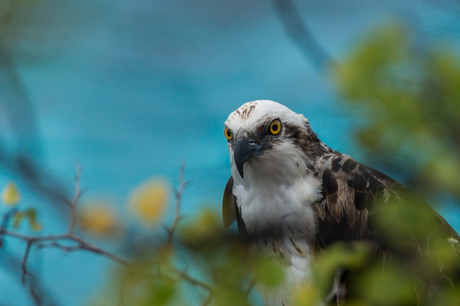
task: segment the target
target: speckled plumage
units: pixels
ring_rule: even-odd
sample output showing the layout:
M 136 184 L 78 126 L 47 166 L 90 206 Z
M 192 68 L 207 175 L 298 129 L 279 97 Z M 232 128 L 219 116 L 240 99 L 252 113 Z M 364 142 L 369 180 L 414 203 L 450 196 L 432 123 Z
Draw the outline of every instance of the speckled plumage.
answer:
M 224 125 L 234 135 L 228 142 L 232 173 L 224 193 L 223 208 L 224 225 L 228 226 L 236 219 L 240 233 L 252 235 L 256 237 L 251 248 L 254 252 L 267 252 L 286 263 L 286 281 L 275 290 L 257 286 L 266 306 L 289 306 L 293 288 L 300 283 L 311 280 L 311 263 L 313 259 L 313 249 L 322 248 L 333 242 L 341 240 L 348 241 L 363 239 L 375 240 L 375 233 L 368 223 L 368 217 L 374 213 L 379 204 L 392 199 L 398 199 L 402 186 L 392 179 L 377 170 L 358 163 L 349 156 L 333 150 L 323 143 L 312 130 L 308 121 L 305 117 L 276 102 L 265 100 L 260 100 L 246 103 L 229 115 Z M 242 161 L 235 159 L 236 142 L 245 142 L 243 153 L 251 155 Z M 268 126 L 275 120 L 280 120 L 283 129 L 276 135 L 270 133 Z M 346 291 L 340 290 L 332 293 L 338 301 L 342 300 Z M 269 233 L 258 237 L 259 233 Z

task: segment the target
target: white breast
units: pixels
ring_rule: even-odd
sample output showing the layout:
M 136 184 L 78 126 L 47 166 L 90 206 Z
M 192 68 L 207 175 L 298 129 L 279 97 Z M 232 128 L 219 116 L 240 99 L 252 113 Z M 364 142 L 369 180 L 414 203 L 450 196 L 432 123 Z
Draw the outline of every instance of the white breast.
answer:
M 257 188 L 240 185 L 235 185 L 233 191 L 238 200 L 237 205 L 241 208 L 242 217 L 245 223 L 247 231 L 251 234 L 255 234 L 271 227 L 287 226 L 305 232 L 311 242 L 315 234 L 315 224 L 314 213 L 311 204 L 317 201 L 321 197 L 320 189 L 321 183 L 311 175 L 305 178 L 300 178 L 290 185 L 280 184 L 277 182 L 270 183 L 269 178 L 265 184 L 261 184 Z
M 245 165 L 245 182 L 258 182 L 254 184 L 248 183 L 234 186 L 233 191 L 237 199 L 237 204 L 240 208 L 247 232 L 255 235 L 271 228 L 276 228 L 286 234 L 276 238 L 268 236 L 257 240 L 252 247 L 253 252 L 267 252 L 271 256 L 278 258 L 285 264 L 285 282 L 276 289 L 257 286 L 259 293 L 267 306 L 288 306 L 293 288 L 298 285 L 311 279 L 311 256 L 310 244 L 315 237 L 316 233 L 314 213 L 311 204 L 319 200 L 321 196 L 321 184 L 319 180 L 311 175 L 307 175 L 307 169 L 291 169 L 284 167 L 282 173 L 269 174 L 259 170 L 257 165 Z M 304 161 L 302 167 L 299 163 L 298 168 L 305 167 Z M 267 169 L 267 163 L 264 163 L 264 169 Z M 280 169 L 279 165 L 275 168 Z

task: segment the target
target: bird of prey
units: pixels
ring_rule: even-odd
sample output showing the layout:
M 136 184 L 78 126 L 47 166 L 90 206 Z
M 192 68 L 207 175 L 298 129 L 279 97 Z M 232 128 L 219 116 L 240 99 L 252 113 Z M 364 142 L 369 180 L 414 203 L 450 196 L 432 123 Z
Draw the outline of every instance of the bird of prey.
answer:
M 307 119 L 303 116 L 276 102 L 267 100 L 258 100 L 246 103 L 230 114 L 225 123 L 224 135 L 227 139 L 231 168 L 231 176 L 225 189 L 223 200 L 223 214 L 224 224 L 227 228 L 236 220 L 240 234 L 255 236 L 250 247 L 254 252 L 266 251 L 287 263 L 284 282 L 277 289 L 269 288 L 255 284 L 266 306 L 288 306 L 291 300 L 292 288 L 312 278 L 313 249 L 322 249 L 331 243 L 338 241 L 371 240 L 380 243 L 379 234 L 371 224 L 370 220 L 377 209 L 379 201 L 386 202 L 392 199 L 398 199 L 404 188 L 397 182 L 381 172 L 357 162 L 349 156 L 332 149 L 322 142 L 313 131 Z M 345 288 L 339 284 L 333 287 L 331 292 L 337 302 L 344 300 Z M 434 212 L 452 239 L 459 240 L 458 235 L 442 218 Z

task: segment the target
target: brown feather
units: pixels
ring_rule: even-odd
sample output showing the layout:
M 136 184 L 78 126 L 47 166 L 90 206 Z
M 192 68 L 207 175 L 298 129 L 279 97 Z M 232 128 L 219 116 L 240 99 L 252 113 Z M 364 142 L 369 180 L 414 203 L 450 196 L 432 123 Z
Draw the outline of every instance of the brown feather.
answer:
M 224 226 L 227 228 L 231 226 L 236 220 L 236 205 L 235 198 L 232 191 L 233 189 L 234 182 L 233 177 L 230 177 L 225 187 L 224 193 L 222 201 L 222 214 Z
M 234 182 L 233 177 L 230 177 L 226 185 L 222 201 L 222 213 L 224 226 L 227 228 L 231 226 L 236 220 L 237 223 L 239 234 L 244 235 L 246 234 L 246 229 L 244 221 L 241 217 L 241 212 L 237 204 L 237 198 L 234 196 L 233 191 Z
M 401 188 L 400 184 L 375 169 L 359 164 L 350 157 L 336 152 L 325 156 L 319 160 L 325 163 L 319 173 L 323 186 L 323 198 L 313 206 L 315 210 L 318 227 L 317 242 L 320 248 L 331 242 L 341 240 L 349 241 L 359 239 L 367 238 L 373 236 L 367 225 L 367 219 L 369 212 L 374 210 L 376 198 L 382 201 L 387 201 L 389 197 L 397 198 L 397 191 Z M 387 194 L 387 197 L 382 197 L 383 194 Z

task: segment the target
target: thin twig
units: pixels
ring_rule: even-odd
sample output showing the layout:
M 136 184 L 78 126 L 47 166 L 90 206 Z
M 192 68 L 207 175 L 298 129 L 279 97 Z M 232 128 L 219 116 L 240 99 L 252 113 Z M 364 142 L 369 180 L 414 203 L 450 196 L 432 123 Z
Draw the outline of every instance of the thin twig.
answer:
M 247 288 L 246 289 L 244 293 L 247 299 L 249 295 L 253 288 L 255 284 L 255 279 L 251 279 L 251 281 L 249 283 Z
M 211 302 L 213 298 L 213 294 L 214 293 L 210 292 L 207 299 L 203 302 L 202 306 L 208 306 Z
M 26 276 L 29 275 L 30 275 L 27 270 L 27 261 L 30 251 L 33 241 L 31 240 L 27 242 L 27 244 L 21 264 L 22 272 L 22 274 L 21 281 L 24 286 L 26 283 Z
M 76 218 L 75 208 L 82 194 L 80 187 L 80 179 L 81 167 L 77 162 L 77 169 L 75 178 L 76 186 L 74 199 L 71 201 L 64 200 L 70 211 L 70 217 L 69 226 L 66 233 L 60 234 L 42 236 L 34 235 L 27 235 L 6 229 L 8 226 L 0 227 L 0 236 L 6 236 L 14 239 L 23 240 L 26 244 L 26 248 L 21 263 L 22 274 L 21 279 L 25 286 L 27 276 L 32 276 L 27 269 L 27 263 L 31 249 L 35 246 L 41 249 L 46 248 L 54 248 L 59 249 L 66 253 L 81 250 L 88 251 L 105 257 L 120 264 L 127 265 L 129 262 L 84 240 L 75 234 Z M 178 225 L 182 218 L 180 211 L 181 209 L 181 201 L 183 193 L 189 182 L 184 182 L 184 177 L 185 163 L 183 163 L 180 169 L 179 180 L 179 187 L 175 194 L 176 198 L 175 215 L 173 223 L 170 228 L 164 226 L 168 233 L 168 239 L 166 243 L 172 243 L 173 237 L 176 231 Z M 184 270 L 173 267 L 173 271 L 177 274 L 180 280 L 187 282 L 192 285 L 199 287 L 209 292 L 209 295 L 202 305 L 206 306 L 211 303 L 213 296 L 213 287 L 193 277 Z M 66 245 L 69 243 L 74 243 L 71 245 Z
M 18 212 L 18 209 L 15 207 L 13 207 L 3 216 L 2 221 L 0 228 L 0 232 L 5 229 L 8 228 L 10 219 Z M 3 245 L 3 234 L 0 233 L 0 247 L 4 246 Z
M 186 272 L 186 271 L 175 268 L 174 267 L 174 271 L 178 274 L 181 279 L 186 281 L 192 285 L 200 287 L 210 292 L 211 293 L 213 292 L 213 288 L 209 285 L 193 277 Z
M 35 245 L 40 248 L 57 248 L 67 252 L 79 250 L 85 250 L 105 257 L 120 264 L 128 264 L 128 261 L 125 260 L 86 241 L 75 234 L 76 218 L 76 213 L 75 208 L 82 194 L 80 186 L 80 181 L 81 167 L 77 160 L 77 167 L 75 181 L 76 185 L 74 198 L 72 202 L 64 200 L 67 204 L 70 210 L 70 221 L 67 233 L 54 235 L 40 236 L 26 235 L 12 231 L 7 229 L 7 222 L 10 217 L 4 217 L 0 231 L 0 237 L 5 236 L 21 240 L 27 243 L 21 264 L 22 270 L 21 282 L 25 285 L 27 275 L 31 276 L 27 269 L 27 260 L 28 260 L 31 248 Z M 59 243 L 65 241 L 70 241 L 77 244 L 74 246 L 67 246 L 61 243 Z
M 78 202 L 82 194 L 81 191 L 80 183 L 81 167 L 77 159 L 77 166 L 75 178 L 75 194 L 73 202 L 68 204 L 70 211 L 70 220 L 69 224 L 68 231 L 69 234 L 73 234 L 76 222 L 76 214 L 75 209 Z
M 128 264 L 129 262 L 92 244 L 73 234 L 50 235 L 46 236 L 33 236 L 25 235 L 18 233 L 6 230 L 0 230 L 0 234 L 13 238 L 25 241 L 26 243 L 31 245 L 35 243 L 40 243 L 39 246 L 41 248 L 56 247 L 61 249 L 65 251 L 86 250 L 96 254 L 99 254 L 108 258 L 118 263 L 123 264 Z M 61 240 L 64 241 L 72 241 L 77 243 L 78 245 L 74 247 L 68 247 L 56 242 Z
M 170 228 L 169 228 L 164 225 L 161 226 L 166 230 L 168 234 L 168 238 L 167 243 L 172 243 L 173 237 L 176 231 L 178 225 L 182 218 L 181 213 L 180 215 L 181 207 L 181 201 L 183 193 L 185 189 L 191 181 L 188 182 L 184 181 L 185 162 L 183 162 L 180 169 L 179 178 L 179 188 L 175 191 L 176 200 L 175 213 L 175 217 L 173 223 Z

